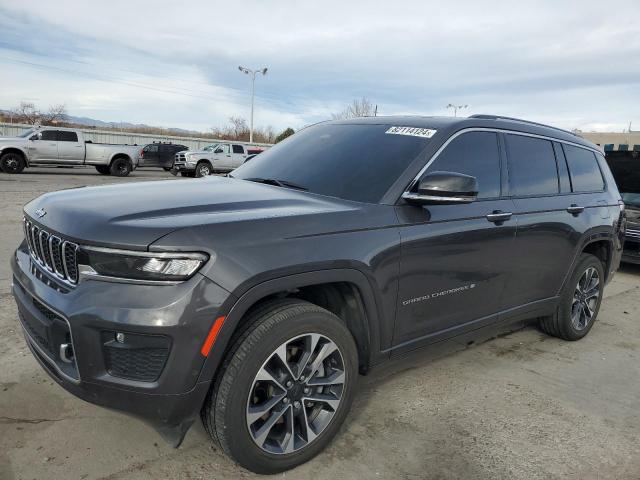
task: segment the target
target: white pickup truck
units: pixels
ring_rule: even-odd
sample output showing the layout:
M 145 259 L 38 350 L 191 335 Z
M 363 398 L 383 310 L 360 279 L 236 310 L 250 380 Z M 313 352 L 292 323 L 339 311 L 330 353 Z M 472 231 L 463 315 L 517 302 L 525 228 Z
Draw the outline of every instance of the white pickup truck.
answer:
M 68 166 L 93 165 L 99 173 L 107 175 L 126 176 L 138 166 L 140 146 L 101 144 L 86 141 L 82 131 L 68 128 L 50 127 L 37 127 L 28 130 L 17 137 L 0 137 L 0 169 L 6 173 L 21 173 L 25 167 L 38 166 Z
M 182 176 L 199 177 L 206 176 L 213 173 L 228 173 L 241 165 L 246 161 L 247 157 L 259 153 L 269 147 L 265 146 L 249 146 L 238 143 L 228 142 L 222 142 L 210 145 L 198 151 L 181 151 L 176 153 L 171 173 L 176 176 L 179 172 Z

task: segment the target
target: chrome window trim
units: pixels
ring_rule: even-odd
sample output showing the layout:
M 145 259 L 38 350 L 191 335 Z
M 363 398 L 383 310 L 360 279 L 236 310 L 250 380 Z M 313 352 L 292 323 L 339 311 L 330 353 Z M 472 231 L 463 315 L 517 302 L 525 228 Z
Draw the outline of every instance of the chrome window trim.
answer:
M 577 143 L 553 137 L 537 134 L 506 129 L 502 128 L 484 127 L 470 127 L 459 130 L 448 138 L 427 162 L 409 184 L 401 196 L 403 199 L 405 194 L 411 194 L 411 191 L 421 177 L 447 146 L 456 138 L 466 133 L 473 132 L 486 132 L 511 134 L 542 139 L 563 144 L 571 145 L 580 148 L 596 153 L 601 153 L 598 149 L 590 147 Z M 579 192 L 569 192 L 572 193 L 581 193 Z

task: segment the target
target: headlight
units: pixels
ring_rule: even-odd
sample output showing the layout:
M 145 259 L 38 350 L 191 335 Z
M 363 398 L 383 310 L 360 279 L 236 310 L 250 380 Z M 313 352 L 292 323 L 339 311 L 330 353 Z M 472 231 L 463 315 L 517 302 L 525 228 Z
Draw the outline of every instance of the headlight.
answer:
M 79 253 L 78 263 L 81 274 L 88 276 L 105 277 L 116 279 L 139 281 L 150 281 L 177 282 L 186 280 L 192 277 L 210 257 L 203 253 L 187 253 L 141 252 L 92 247 L 82 247 Z

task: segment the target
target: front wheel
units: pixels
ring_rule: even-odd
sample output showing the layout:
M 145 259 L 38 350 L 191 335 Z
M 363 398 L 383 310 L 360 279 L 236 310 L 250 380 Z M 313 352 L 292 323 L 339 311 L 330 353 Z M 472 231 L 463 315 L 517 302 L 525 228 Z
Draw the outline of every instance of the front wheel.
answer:
M 19 154 L 15 153 L 5 153 L 0 159 L 0 169 L 6 173 L 11 174 L 18 174 L 22 172 L 26 166 L 26 161 L 25 163 L 24 157 Z
M 131 163 L 128 158 L 121 157 L 113 160 L 110 166 L 110 174 L 114 176 L 123 177 L 128 176 L 132 169 Z
M 358 362 L 356 345 L 350 332 L 339 318 L 319 306 L 298 300 L 283 300 L 259 308 L 250 314 L 247 320 L 249 326 L 237 340 L 227 355 L 216 383 L 209 395 L 202 413 L 206 429 L 228 455 L 245 468 L 257 473 L 270 474 L 284 471 L 306 462 L 322 451 L 338 431 L 350 408 L 355 390 Z
M 212 172 L 212 168 L 210 163 L 208 162 L 201 162 L 197 164 L 195 172 L 195 176 L 199 178 L 202 177 L 210 175 Z
M 595 322 L 602 300 L 604 284 L 604 268 L 602 262 L 596 256 L 583 252 L 561 295 L 560 304 L 556 312 L 552 315 L 541 319 L 540 326 L 547 334 L 571 341 L 578 340 L 586 336 Z

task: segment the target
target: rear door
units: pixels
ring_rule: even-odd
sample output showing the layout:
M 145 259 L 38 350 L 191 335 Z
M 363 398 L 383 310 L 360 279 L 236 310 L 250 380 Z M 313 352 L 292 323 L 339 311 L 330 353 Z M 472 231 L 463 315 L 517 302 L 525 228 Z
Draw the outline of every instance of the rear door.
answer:
M 514 264 L 514 277 L 505 290 L 505 297 L 509 307 L 518 307 L 549 299 L 557 295 L 569 270 L 588 223 L 583 207 L 587 207 L 585 200 L 573 194 L 562 147 L 559 143 L 541 137 L 513 132 L 504 134 L 509 170 L 509 187 L 513 199 L 518 226 Z
M 58 143 L 58 158 L 61 163 L 76 164 L 83 164 L 85 157 L 85 145 L 79 139 L 77 132 L 60 130 L 57 135 Z
M 159 144 L 149 144 L 143 148 L 143 160 L 144 158 L 143 167 L 155 167 L 159 165 Z
M 58 163 L 58 141 L 57 139 L 58 131 L 47 129 L 40 131 L 31 137 L 30 138 L 30 142 L 28 146 L 30 163 Z
M 247 156 L 247 154 L 245 146 L 240 144 L 232 144 L 231 168 L 235 169 L 236 168 L 243 164 Z

